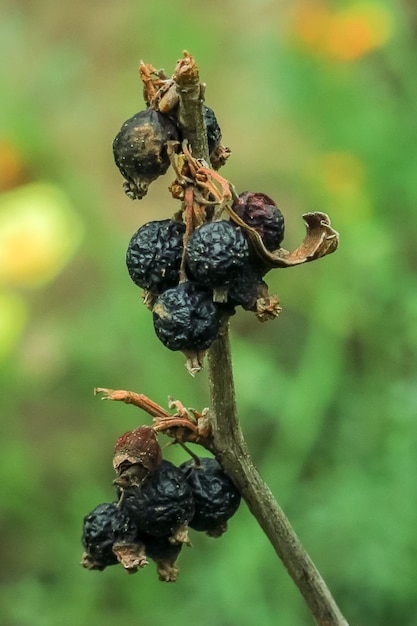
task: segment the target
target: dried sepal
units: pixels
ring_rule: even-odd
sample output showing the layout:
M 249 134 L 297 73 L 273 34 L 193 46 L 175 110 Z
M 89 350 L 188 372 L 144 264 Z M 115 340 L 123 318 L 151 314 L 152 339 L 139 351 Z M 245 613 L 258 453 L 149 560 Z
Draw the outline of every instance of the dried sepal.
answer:
M 330 218 L 327 214 L 320 212 L 316 212 L 308 213 L 303 215 L 307 230 L 306 236 L 303 241 L 294 251 L 290 252 L 282 248 L 272 252 L 268 251 L 265 247 L 259 234 L 256 230 L 249 226 L 238 216 L 230 206 L 225 206 L 232 220 L 244 229 L 248 237 L 252 253 L 256 256 L 260 264 L 264 269 L 264 273 L 274 268 L 285 268 L 301 264 L 312 261 L 332 253 L 337 249 L 339 241 L 339 234 L 331 226 Z
M 144 568 L 148 563 L 146 555 L 146 549 L 144 544 L 140 542 L 134 543 L 129 543 L 120 541 L 113 544 L 112 549 L 118 560 L 124 568 L 129 574 L 137 572 L 138 568 Z
M 281 313 L 282 309 L 279 304 L 279 300 L 277 294 L 270 295 L 266 293 L 257 298 L 256 305 L 256 316 L 260 322 L 265 322 L 274 319 Z

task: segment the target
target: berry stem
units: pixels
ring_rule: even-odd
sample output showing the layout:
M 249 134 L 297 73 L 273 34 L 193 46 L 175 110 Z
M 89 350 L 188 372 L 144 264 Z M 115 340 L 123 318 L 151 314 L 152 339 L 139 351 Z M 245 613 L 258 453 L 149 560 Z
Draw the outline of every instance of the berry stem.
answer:
M 212 438 L 210 447 L 227 473 L 239 489 L 249 508 L 268 538 L 303 597 L 318 626 L 348 626 L 326 584 L 270 490 L 261 477 L 250 456 L 240 425 L 237 413 L 228 327 L 214 341 L 208 352 L 209 382 L 211 402 L 209 417 Z M 192 57 L 185 51 L 184 58 L 177 63 L 174 79 L 178 85 L 179 105 L 179 114 L 178 119 L 191 148 L 194 158 L 203 159 L 209 164 L 208 147 L 202 105 L 202 93 L 197 65 Z M 215 179 L 214 173 L 207 168 L 204 173 Z M 230 194 L 230 185 L 227 190 Z
M 299 590 L 319 626 L 348 626 L 325 582 L 303 546 L 287 518 L 253 463 L 240 427 L 236 406 L 229 335 L 226 331 L 214 341 L 208 353 L 209 379 L 211 400 L 210 417 L 214 450 L 217 458 L 226 472 L 239 489 L 249 508 L 268 538 Z

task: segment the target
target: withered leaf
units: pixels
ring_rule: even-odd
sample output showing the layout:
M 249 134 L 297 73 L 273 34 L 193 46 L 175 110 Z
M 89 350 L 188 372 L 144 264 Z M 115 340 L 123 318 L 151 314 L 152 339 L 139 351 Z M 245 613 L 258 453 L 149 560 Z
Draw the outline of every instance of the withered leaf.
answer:
M 250 246 L 265 268 L 265 273 L 273 268 L 284 268 L 293 266 L 312 261 L 332 253 L 337 249 L 339 242 L 339 233 L 332 228 L 329 216 L 322 212 L 313 212 L 304 214 L 303 218 L 306 224 L 307 233 L 302 243 L 294 250 L 291 253 L 283 248 L 280 248 L 272 252 L 266 249 L 258 232 L 253 228 L 249 226 L 235 213 L 231 207 L 226 207 L 231 219 L 245 230 L 248 235 Z

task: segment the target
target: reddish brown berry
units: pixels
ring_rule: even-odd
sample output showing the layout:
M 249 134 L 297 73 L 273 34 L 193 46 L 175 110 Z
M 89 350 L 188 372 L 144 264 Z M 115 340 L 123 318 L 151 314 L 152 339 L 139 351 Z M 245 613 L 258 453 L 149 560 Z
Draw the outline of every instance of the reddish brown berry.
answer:
M 285 227 L 284 222 L 284 217 L 274 201 L 265 194 L 261 193 L 244 192 L 239 195 L 239 199 L 233 204 L 233 209 L 242 220 L 257 231 L 261 237 L 266 250 L 273 251 L 279 248 L 283 240 Z
M 150 427 L 144 425 L 122 435 L 116 442 L 113 460 L 113 465 L 118 475 L 115 483 L 124 487 L 132 485 L 140 485 L 149 474 L 155 471 L 161 466 L 162 460 L 162 455 L 155 431 Z

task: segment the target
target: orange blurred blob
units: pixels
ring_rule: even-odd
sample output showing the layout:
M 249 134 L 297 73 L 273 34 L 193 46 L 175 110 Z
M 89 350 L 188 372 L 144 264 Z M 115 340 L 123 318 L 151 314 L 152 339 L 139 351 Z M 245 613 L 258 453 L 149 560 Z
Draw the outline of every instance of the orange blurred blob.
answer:
M 389 39 L 392 33 L 392 17 L 386 8 L 378 4 L 363 2 L 357 3 L 348 8 L 337 11 L 331 11 L 323 2 L 304 2 L 295 9 L 294 18 L 293 33 L 300 42 L 311 52 L 336 61 L 350 61 L 358 59 L 374 50 L 383 46 Z
M 27 168 L 22 156 L 14 145 L 5 140 L 0 139 L 0 191 L 5 191 L 21 184 L 27 178 Z

